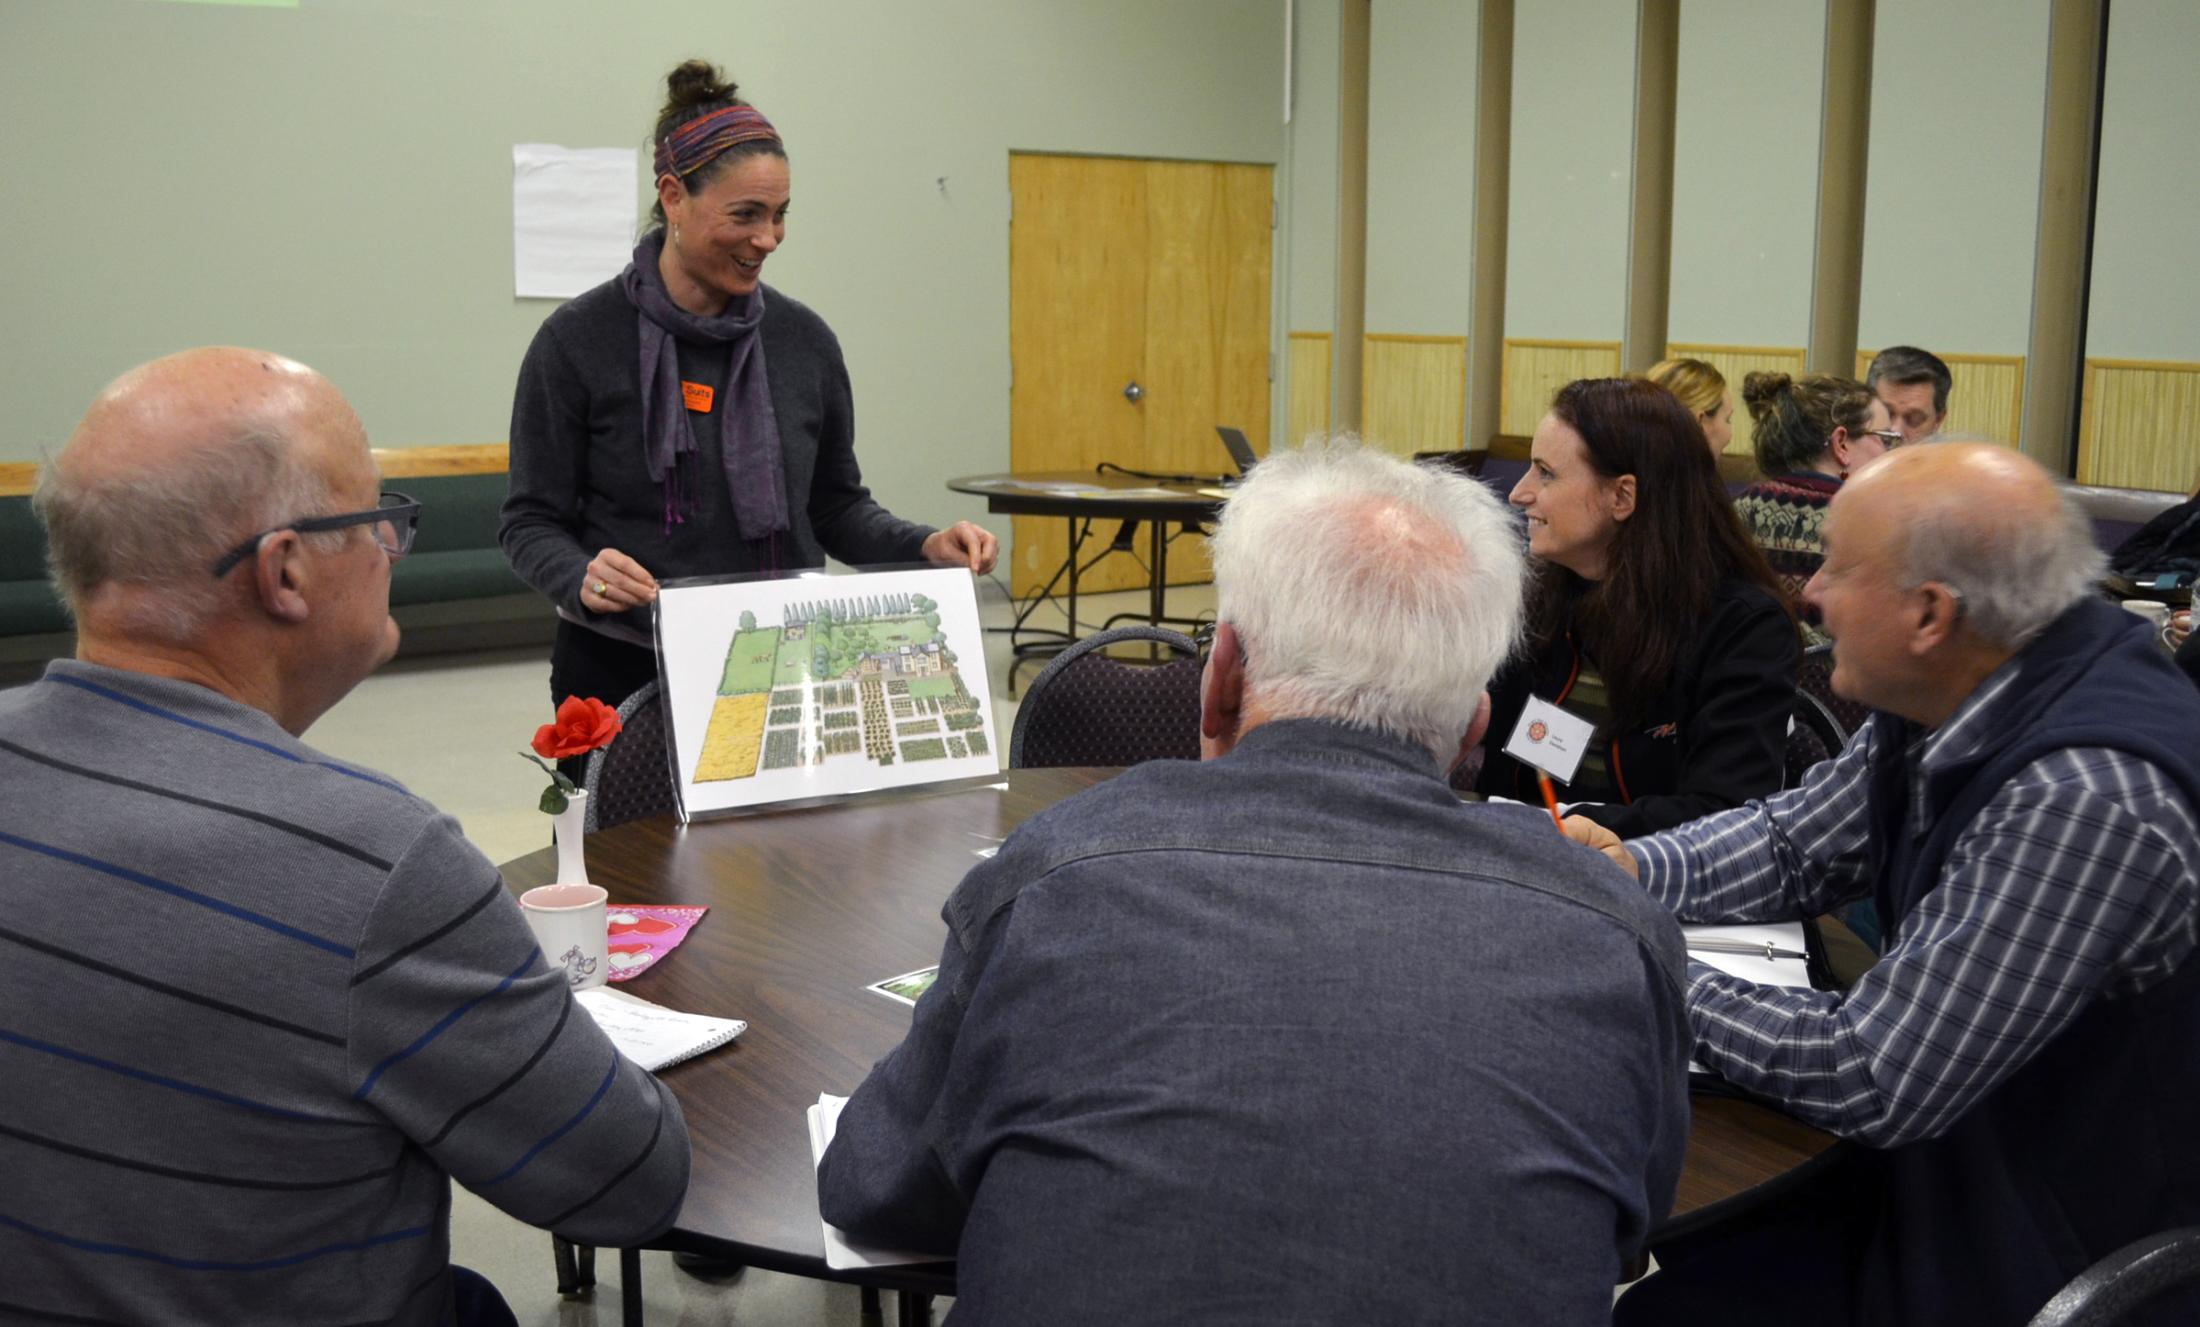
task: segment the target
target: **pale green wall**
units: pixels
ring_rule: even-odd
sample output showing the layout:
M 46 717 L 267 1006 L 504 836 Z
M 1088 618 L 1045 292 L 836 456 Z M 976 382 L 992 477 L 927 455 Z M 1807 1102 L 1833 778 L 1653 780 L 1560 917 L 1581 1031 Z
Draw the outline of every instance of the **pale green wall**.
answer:
M 1505 329 L 1509 337 L 1617 340 L 1622 331 L 1629 196 L 1636 12 L 1634 0 L 1520 0 L 1516 7 L 1508 257 Z
M 1297 0 L 1294 6 L 1293 101 L 1286 201 L 1289 263 L 1286 323 L 1290 331 L 1326 332 L 1334 330 L 1337 274 L 1338 64 L 1341 16 L 1338 0 Z
M 1739 0 L 1688 0 L 1680 7 L 1669 339 L 1682 342 L 1801 347 L 1808 337 L 1825 33 L 1824 10 L 1818 5 Z
M 1371 332 L 1464 336 L 1469 320 L 1478 19 L 1476 5 L 1445 0 L 1387 0 L 1374 6 L 1371 18 L 1366 326 Z
M 11 125 L 0 211 L 0 282 L 9 316 L 0 352 L 0 459 L 30 459 L 63 436 L 101 383 L 131 364 L 186 345 L 230 341 L 281 349 L 321 368 L 357 403 L 375 442 L 392 447 L 504 439 L 514 372 L 530 336 L 553 303 L 512 298 L 509 147 L 520 140 L 583 146 L 638 144 L 647 133 L 666 68 L 691 53 L 725 62 L 786 135 L 795 174 L 792 222 L 767 279 L 824 314 L 842 338 L 854 380 L 865 474 L 887 502 L 919 520 L 978 514 L 943 491 L 942 478 L 1008 464 L 1007 157 L 1013 149 L 1275 162 L 1283 155 L 1281 0 L 1108 0 L 1104 3 L 666 0 L 635 8 L 576 0 L 316 0 L 290 11 L 108 0 L 9 0 L 0 7 L 0 120 Z
M 2200 361 L 2200 183 L 2194 148 L 2200 141 L 2200 84 L 2193 71 L 2200 54 L 2200 7 L 2191 0 L 2116 0 L 2111 10 L 2087 352 L 2092 357 Z
M 1954 353 L 2022 355 L 2027 350 L 2039 190 L 2050 0 L 1877 0 L 1859 345 L 1869 349 L 1902 342 Z

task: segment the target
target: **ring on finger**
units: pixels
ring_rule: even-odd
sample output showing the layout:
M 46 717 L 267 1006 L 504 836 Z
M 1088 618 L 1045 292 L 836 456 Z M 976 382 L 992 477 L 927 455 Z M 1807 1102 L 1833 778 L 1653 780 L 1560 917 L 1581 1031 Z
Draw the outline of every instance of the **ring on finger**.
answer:
M 604 580 L 599 580 L 594 583 L 593 589 L 594 593 L 600 597 L 607 597 L 608 585 Z

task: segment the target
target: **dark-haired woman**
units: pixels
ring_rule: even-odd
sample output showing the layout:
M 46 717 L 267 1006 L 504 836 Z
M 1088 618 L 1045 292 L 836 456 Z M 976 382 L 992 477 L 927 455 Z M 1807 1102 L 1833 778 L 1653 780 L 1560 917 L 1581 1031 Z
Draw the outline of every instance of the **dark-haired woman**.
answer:
M 1579 380 L 1561 389 L 1533 437 L 1530 467 L 1509 498 L 1525 515 L 1536 571 L 1529 590 L 1529 638 L 1523 653 L 1492 683 L 1493 719 L 1477 791 L 1531 801 L 1539 797 L 1534 769 L 1502 752 L 1530 697 L 1538 697 L 1594 724 L 1594 737 L 1562 800 L 1592 804 L 1576 810 L 1625 837 L 1648 834 L 1778 790 L 1800 649 L 1797 632 L 1764 559 L 1737 521 L 1699 424 L 1670 392 L 1646 380 Z
M 1752 372 L 1744 380 L 1743 399 L 1754 422 L 1754 452 L 1762 478 L 1735 497 L 1736 512 L 1769 561 L 1790 603 L 1803 617 L 1806 643 L 1817 644 L 1825 639 L 1801 592 L 1824 558 L 1822 530 L 1826 508 L 1850 472 L 1902 442 L 1886 405 L 1862 384 L 1826 374 L 1796 379 L 1779 372 Z
M 828 554 L 855 565 L 924 561 L 988 572 L 997 558 L 994 536 L 965 521 L 940 531 L 898 519 L 870 497 L 855 459 L 851 387 L 837 340 L 821 317 L 761 281 L 762 267 L 783 239 L 791 189 L 787 155 L 776 129 L 706 62 L 690 61 L 673 70 L 655 132 L 656 225 L 643 236 L 623 274 L 575 298 L 544 320 L 521 366 L 511 426 L 509 494 L 502 513 L 501 543 L 519 576 L 551 600 L 562 619 L 552 654 L 551 701 L 578 694 L 614 704 L 657 675 L 647 610 L 662 578 L 817 568 Z

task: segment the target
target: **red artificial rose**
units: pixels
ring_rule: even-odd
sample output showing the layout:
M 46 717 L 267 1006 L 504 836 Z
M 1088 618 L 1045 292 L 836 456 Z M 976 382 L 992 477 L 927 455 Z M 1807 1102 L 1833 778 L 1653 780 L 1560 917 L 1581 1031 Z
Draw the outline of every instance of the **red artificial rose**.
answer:
M 613 708 L 596 699 L 568 696 L 558 707 L 555 723 L 540 726 L 530 745 L 538 755 L 551 759 L 562 759 L 584 754 L 606 745 L 622 731 L 622 724 Z

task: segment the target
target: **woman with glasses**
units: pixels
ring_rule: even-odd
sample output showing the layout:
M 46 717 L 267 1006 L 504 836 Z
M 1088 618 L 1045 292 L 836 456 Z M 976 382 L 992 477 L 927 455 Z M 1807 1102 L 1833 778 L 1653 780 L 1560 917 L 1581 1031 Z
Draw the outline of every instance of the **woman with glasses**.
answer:
M 1777 372 L 1753 372 L 1744 379 L 1743 400 L 1754 421 L 1754 452 L 1762 478 L 1735 498 L 1735 509 L 1779 577 L 1789 601 L 1803 619 L 1806 642 L 1815 645 L 1826 640 L 1813 612 L 1802 601 L 1802 589 L 1824 560 L 1822 530 L 1826 507 L 1850 472 L 1902 443 L 1903 435 L 1894 428 L 1887 406 L 1862 384 L 1826 374 L 1796 378 Z
M 777 131 L 711 64 L 691 60 L 672 70 L 656 128 L 654 221 L 623 274 L 570 301 L 543 322 L 520 369 L 510 436 L 510 489 L 502 514 L 500 542 L 517 573 L 555 604 L 562 619 L 552 655 L 552 701 L 576 694 L 614 704 L 657 676 L 649 610 L 662 578 L 820 568 L 828 554 L 851 565 L 917 562 L 990 571 L 997 555 L 994 536 L 966 521 L 940 531 L 899 519 L 870 497 L 855 458 L 851 387 L 837 339 L 817 313 L 761 282 L 761 271 L 784 237 L 790 194 L 789 158 Z
M 1534 571 L 1527 593 L 1527 646 L 1491 685 L 1492 716 L 1476 790 L 1520 800 L 1540 800 L 1535 770 L 1504 752 L 1517 729 L 1540 741 L 1527 702 L 1539 698 L 1592 725 L 1579 767 L 1560 796 L 1624 838 L 1651 833 L 1779 790 L 1800 650 L 1796 630 L 1762 555 L 1739 524 L 1695 415 L 1665 388 L 1641 379 L 1580 380 L 1562 388 L 1533 436 L 1530 465 L 1508 500 L 1524 513 Z

